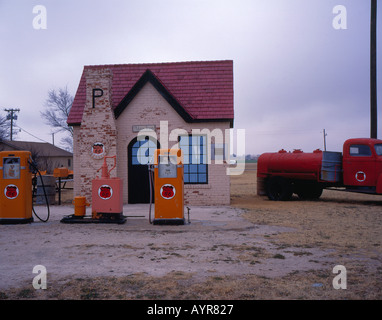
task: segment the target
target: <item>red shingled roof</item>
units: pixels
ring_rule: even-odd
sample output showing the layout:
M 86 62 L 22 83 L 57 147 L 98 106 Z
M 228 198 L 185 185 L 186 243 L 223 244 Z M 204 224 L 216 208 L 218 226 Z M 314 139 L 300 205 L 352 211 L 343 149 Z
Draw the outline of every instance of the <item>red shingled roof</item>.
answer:
M 233 100 L 233 61 L 229 60 L 222 61 L 190 62 L 162 63 L 138 64 L 105 65 L 85 66 L 73 103 L 73 105 L 67 121 L 69 125 L 77 125 L 81 124 L 83 111 L 86 99 L 86 80 L 84 75 L 86 69 L 109 68 L 112 72 L 113 76 L 111 92 L 113 108 L 121 110 L 124 99 L 132 90 L 139 80 L 142 80 L 143 75 L 149 70 L 161 87 L 166 93 L 179 107 L 184 109 L 189 122 L 198 121 L 211 121 L 228 120 L 232 122 L 234 117 Z

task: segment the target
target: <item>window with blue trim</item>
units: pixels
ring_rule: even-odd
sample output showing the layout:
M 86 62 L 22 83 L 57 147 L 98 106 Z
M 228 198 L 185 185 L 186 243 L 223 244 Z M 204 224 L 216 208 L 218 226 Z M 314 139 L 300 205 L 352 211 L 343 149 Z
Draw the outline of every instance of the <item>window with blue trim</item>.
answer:
M 184 163 L 184 180 L 185 184 L 208 184 L 207 152 L 207 136 L 199 135 L 192 136 L 179 136 L 179 146 L 182 151 L 183 155 Z

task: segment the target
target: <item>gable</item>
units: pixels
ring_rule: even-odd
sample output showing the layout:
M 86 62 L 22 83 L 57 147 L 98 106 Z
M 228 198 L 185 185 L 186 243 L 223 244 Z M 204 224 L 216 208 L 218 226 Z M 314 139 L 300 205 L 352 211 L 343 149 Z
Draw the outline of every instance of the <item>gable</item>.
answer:
M 115 118 L 117 119 L 128 105 L 134 98 L 138 93 L 144 86 L 145 84 L 149 83 L 153 85 L 153 86 L 161 95 L 174 109 L 186 122 L 192 122 L 192 116 L 187 112 L 184 109 L 180 104 L 168 91 L 155 76 L 150 70 L 146 70 L 146 71 L 129 92 L 122 100 L 114 110 Z

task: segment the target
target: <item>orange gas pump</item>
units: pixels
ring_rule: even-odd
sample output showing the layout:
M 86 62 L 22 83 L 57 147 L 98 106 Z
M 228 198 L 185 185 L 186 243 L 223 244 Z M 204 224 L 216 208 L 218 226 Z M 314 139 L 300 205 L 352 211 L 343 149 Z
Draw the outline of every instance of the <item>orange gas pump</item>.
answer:
M 33 222 L 32 211 L 40 221 L 45 222 L 49 221 L 50 213 L 49 204 L 46 196 L 45 187 L 41 178 L 48 214 L 45 220 L 38 216 L 33 207 L 33 198 L 36 185 L 32 181 L 36 181 L 37 172 L 41 176 L 41 174 L 31 157 L 31 152 L 27 151 L 2 151 L 0 154 L 0 224 L 7 224 L 28 223 Z M 34 178 L 32 179 L 32 174 L 34 174 Z
M 33 222 L 32 211 L 32 174 L 30 170 L 28 161 L 31 157 L 31 153 L 27 151 L 4 151 L 0 153 L 0 223 L 2 224 L 25 223 Z
M 151 168 L 150 178 L 150 184 L 154 185 L 155 212 L 153 221 L 151 221 L 151 202 L 150 205 L 150 221 L 154 224 L 168 224 L 183 225 L 185 221 L 184 216 L 184 188 L 183 165 L 183 161 L 182 154 L 180 149 L 157 149 L 154 154 L 153 160 L 154 160 L 153 168 Z

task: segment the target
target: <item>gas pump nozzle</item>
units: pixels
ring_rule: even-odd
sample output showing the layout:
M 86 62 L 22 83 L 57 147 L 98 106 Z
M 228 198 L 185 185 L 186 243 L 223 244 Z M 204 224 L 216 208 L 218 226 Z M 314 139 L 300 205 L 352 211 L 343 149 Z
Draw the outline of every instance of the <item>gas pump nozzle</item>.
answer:
M 105 155 L 103 164 L 100 169 L 97 170 L 97 174 L 101 169 L 101 178 L 105 178 L 106 179 L 110 178 L 110 173 L 116 166 L 116 156 L 106 156 Z M 113 166 L 109 171 L 108 168 L 106 160 L 108 158 L 113 158 L 114 160 L 114 164 Z

